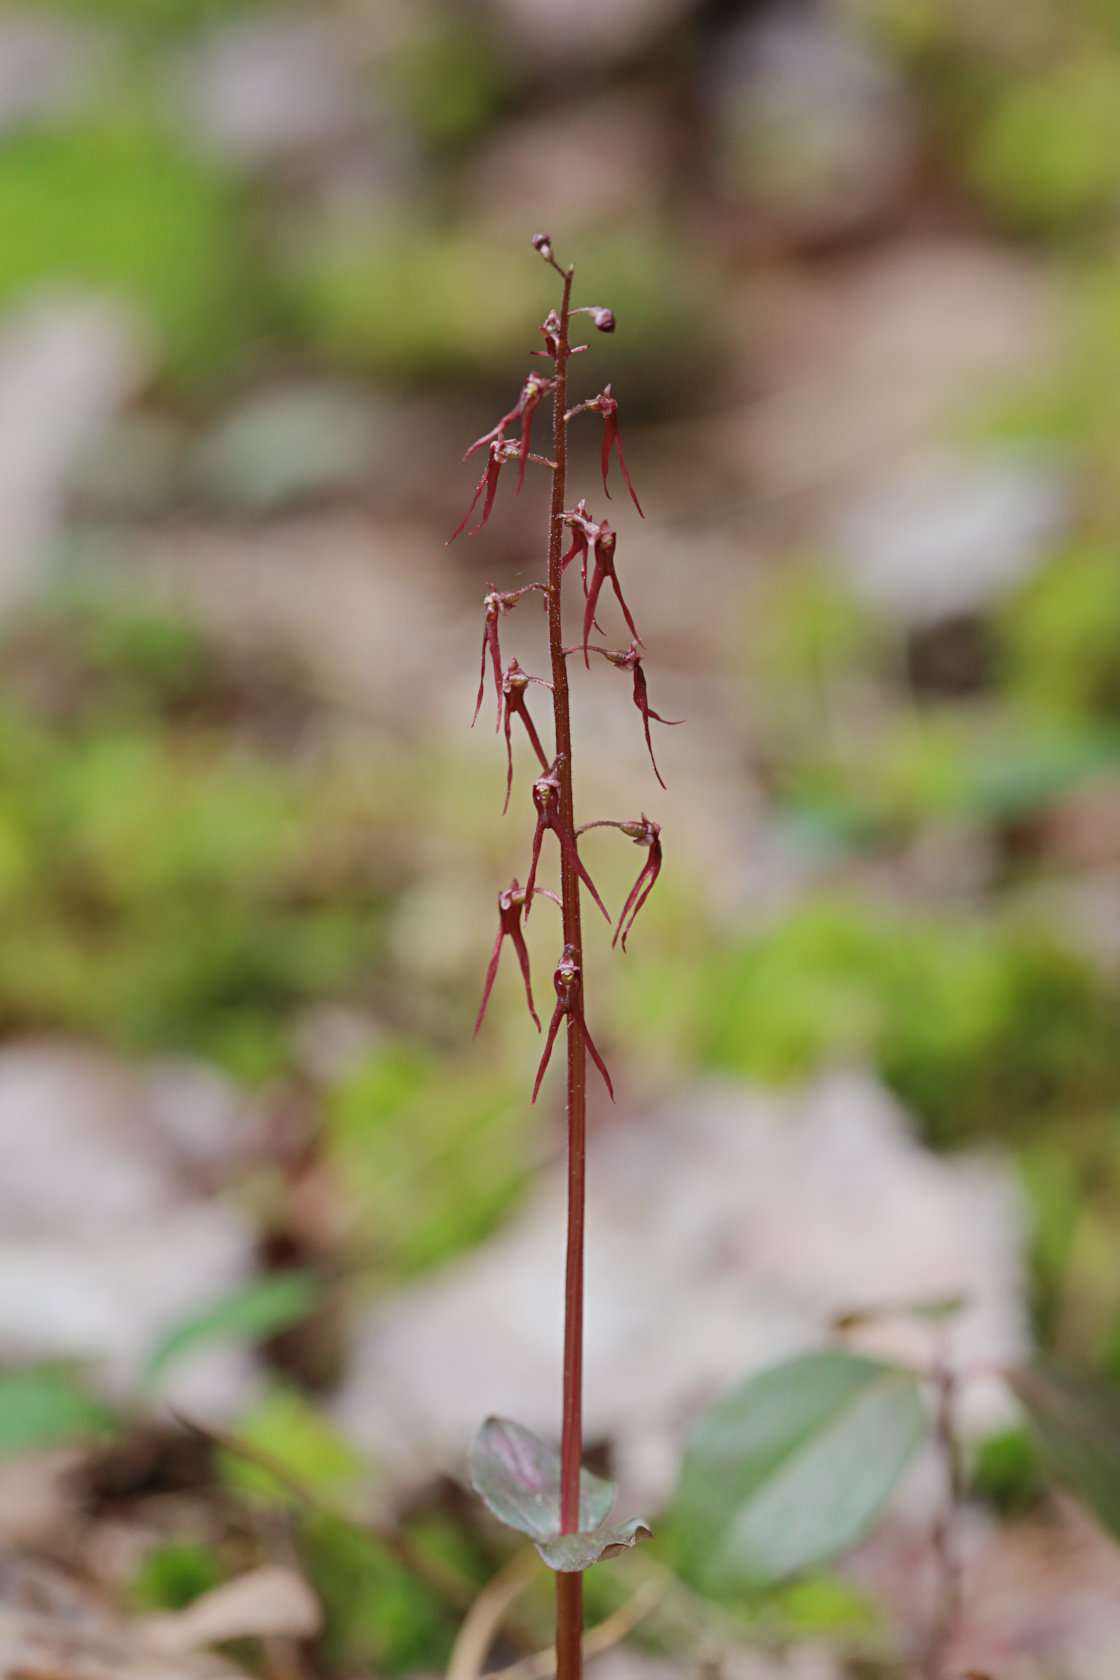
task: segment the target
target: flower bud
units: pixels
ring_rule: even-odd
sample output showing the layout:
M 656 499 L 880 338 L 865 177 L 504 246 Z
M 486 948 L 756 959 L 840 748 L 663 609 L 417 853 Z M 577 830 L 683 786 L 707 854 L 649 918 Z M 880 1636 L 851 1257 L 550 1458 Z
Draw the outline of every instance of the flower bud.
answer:
M 553 259 L 553 255 L 550 238 L 546 233 L 538 233 L 532 237 L 532 246 L 542 257 L 546 261 L 550 263 Z
M 600 331 L 606 333 L 611 333 L 615 331 L 616 321 L 611 309 L 604 307 L 594 307 L 589 310 L 594 326 Z

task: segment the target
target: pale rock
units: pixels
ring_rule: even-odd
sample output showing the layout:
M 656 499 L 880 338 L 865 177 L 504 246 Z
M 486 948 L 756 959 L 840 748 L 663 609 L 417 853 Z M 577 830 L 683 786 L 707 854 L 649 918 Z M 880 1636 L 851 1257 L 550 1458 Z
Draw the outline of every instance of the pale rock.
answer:
M 30 8 L 22 13 L 13 11 L 0 22 L 0 134 L 28 122 L 61 117 L 77 107 L 87 94 L 94 73 L 104 64 L 107 56 L 92 33 L 59 17 L 34 16 Z
M 626 53 L 645 43 L 653 33 L 678 19 L 688 8 L 688 0 L 566 0 L 560 28 L 555 7 L 550 0 L 496 0 L 493 9 L 504 31 L 526 54 L 545 63 L 597 63 Z
M 837 1071 L 799 1093 L 769 1093 L 732 1086 L 699 1087 L 656 1110 L 594 1132 L 589 1161 L 585 1438 L 610 1441 L 626 1510 L 655 1512 L 671 1493 L 690 1419 L 714 1394 L 766 1365 L 822 1344 L 833 1315 L 856 1307 L 964 1293 L 970 1303 L 954 1326 L 955 1355 L 964 1363 L 1014 1361 L 1026 1350 L 1021 1213 L 1008 1172 L 989 1162 L 933 1156 L 916 1142 L 895 1102 L 868 1073 Z M 468 1259 L 372 1313 L 357 1338 L 353 1367 L 337 1404 L 340 1421 L 402 1488 L 438 1467 L 460 1472 L 468 1442 L 486 1414 L 508 1415 L 549 1438 L 558 1431 L 565 1187 L 556 1169 L 509 1228 Z M 929 1327 L 899 1317 L 883 1324 L 869 1345 L 907 1358 L 929 1353 Z M 981 1395 L 965 1427 L 990 1427 L 1008 1414 L 991 1392 Z
M 46 562 L 49 540 L 62 516 L 70 470 L 102 426 L 137 391 L 150 363 L 137 323 L 117 305 L 93 296 L 42 294 L 5 319 L 0 330 L 0 613 L 8 610 L 35 588 Z
M 104 1386 L 117 1395 L 132 1394 L 149 1355 L 165 1334 L 253 1276 L 254 1234 L 248 1222 L 229 1204 L 191 1192 L 190 1178 L 224 1158 L 219 1131 L 235 1128 L 236 1107 L 224 1082 L 165 1063 L 148 1085 L 143 1075 L 94 1052 L 45 1044 L 9 1047 L 0 1053 L 0 1364 L 71 1358 L 90 1362 Z M 223 1415 L 243 1401 L 253 1374 L 248 1352 L 234 1346 L 202 1347 L 170 1370 L 160 1392 L 182 1407 Z
M 926 625 L 988 607 L 1028 578 L 1044 561 L 1070 514 L 1070 497 L 1064 476 L 1049 463 L 999 454 L 962 459 L 940 457 L 917 463 L 854 498 L 837 516 L 836 537 L 845 567 L 858 593 L 875 608 L 905 625 Z
M 765 6 L 720 43 L 711 103 L 717 140 L 719 173 L 726 189 L 759 207 L 766 217 L 797 237 L 836 237 L 883 213 L 905 188 L 915 155 L 913 115 L 902 83 L 853 28 L 846 28 L 826 9 L 784 4 Z
M 181 77 L 181 95 L 192 132 L 204 145 L 242 162 L 259 163 L 344 139 L 354 133 L 363 119 L 362 100 L 342 36 L 322 19 L 307 15 L 300 17 L 259 17 L 235 21 L 212 30 L 184 61 Z

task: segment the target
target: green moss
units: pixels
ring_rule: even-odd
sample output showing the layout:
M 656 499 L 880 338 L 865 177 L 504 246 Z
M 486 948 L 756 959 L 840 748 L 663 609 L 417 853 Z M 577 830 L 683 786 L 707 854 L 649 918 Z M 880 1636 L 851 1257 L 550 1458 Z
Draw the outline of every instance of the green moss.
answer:
M 278 1462 L 314 1492 L 329 1498 L 352 1494 L 365 1472 L 361 1459 L 319 1410 L 292 1388 L 277 1385 L 270 1388 L 249 1412 L 238 1420 L 237 1435 Z M 291 1494 L 280 1480 L 250 1460 L 225 1451 L 220 1458 L 221 1480 L 243 1494 L 272 1503 L 291 1503 Z
M 395 1561 L 337 1523 L 315 1516 L 303 1526 L 303 1552 L 312 1581 L 324 1607 L 326 1628 L 320 1643 L 324 1662 L 330 1672 L 351 1672 L 358 1669 L 393 1674 L 407 1671 L 433 1673 L 444 1671 L 458 1628 L 459 1617 L 443 1600 Z
M 805 905 L 767 936 L 724 951 L 712 964 L 697 994 L 697 1048 L 704 1063 L 772 1082 L 806 1075 L 836 1058 L 870 1057 L 937 1144 L 978 1136 L 1025 1136 L 1055 1120 L 1103 1112 L 1120 1102 L 1120 1051 L 1115 1032 L 1116 998 L 1089 960 L 1042 928 L 1011 921 L 892 919 L 861 905 L 829 901 Z
M 365 1061 L 334 1096 L 328 1116 L 328 1148 L 342 1188 L 386 1275 L 404 1277 L 428 1268 L 487 1236 L 507 1213 L 523 1183 L 527 1171 L 524 1103 L 519 1089 L 495 1079 L 492 1067 L 476 1067 L 467 1073 L 418 1049 L 397 1046 L 378 1051 Z
M 1012 226 L 1033 232 L 1047 232 L 1075 226 L 1089 218 L 1111 213 L 1120 187 L 1120 66 L 1097 53 L 1059 63 L 1047 72 L 1009 80 L 995 89 L 971 147 L 970 173 L 991 204 Z
M 539 344 L 538 326 L 554 297 L 539 261 L 525 244 L 522 260 L 495 265 L 492 237 L 404 222 L 336 234 L 309 227 L 289 268 L 290 302 L 296 329 L 317 354 L 406 382 L 463 382 L 516 374 L 521 358 L 510 362 L 510 345 L 523 344 L 525 356 Z M 611 372 L 630 398 L 648 399 L 668 381 L 694 380 L 714 350 L 716 327 L 712 296 L 697 265 L 686 263 L 672 241 L 654 229 L 615 229 L 596 231 L 578 276 L 582 296 L 610 302 L 620 326 L 610 342 Z M 591 391 L 602 365 L 591 352 L 580 360 Z
M 179 1610 L 221 1583 L 225 1575 L 214 1548 L 205 1544 L 180 1542 L 156 1547 L 145 1556 L 132 1582 L 129 1596 L 136 1611 L 142 1613 Z
M 490 127 L 510 95 L 513 67 L 500 36 L 478 15 L 447 11 L 434 18 L 430 26 L 389 59 L 385 76 L 386 93 L 393 100 L 409 130 L 440 151 L 462 147 Z
M 1025 1429 L 1012 1429 L 982 1440 L 976 1447 L 968 1481 L 970 1495 L 987 1503 L 1003 1516 L 1012 1516 L 1029 1509 L 1038 1503 L 1045 1489 L 1046 1480 L 1035 1437 Z
M 1005 683 L 1009 693 L 1035 713 L 1062 719 L 1097 719 L 1120 723 L 1120 559 L 1112 543 L 1083 543 L 1064 552 L 1017 596 L 1002 615 L 999 627 Z
M 227 368 L 250 328 L 244 277 L 253 270 L 243 254 L 241 193 L 229 180 L 156 129 L 139 123 L 86 122 L 62 128 L 27 129 L 7 137 L 0 155 L 0 304 L 10 307 L 38 284 L 77 285 L 110 290 L 137 306 L 150 321 L 173 372 L 195 378 Z
M 377 867 L 380 821 L 359 796 L 338 787 L 348 772 L 305 758 L 294 765 L 253 745 L 254 707 L 269 696 L 231 690 L 219 656 L 183 629 L 85 605 L 77 615 L 9 631 L 0 653 L 6 680 L 0 688 L 0 890 L 8 934 L 0 949 L 0 1022 L 10 1029 L 90 1032 L 132 1051 L 179 1049 L 201 1053 L 252 1079 L 286 1065 L 291 1017 L 303 1002 L 352 987 L 380 960 L 383 888 Z M 337 879 L 336 853 L 349 850 L 369 862 Z M 241 729 L 228 709 L 248 707 Z
M 91 18 L 99 24 L 110 23 L 126 30 L 134 37 L 176 37 L 221 21 L 240 12 L 263 8 L 270 0 L 33 0 L 38 9 L 81 18 Z

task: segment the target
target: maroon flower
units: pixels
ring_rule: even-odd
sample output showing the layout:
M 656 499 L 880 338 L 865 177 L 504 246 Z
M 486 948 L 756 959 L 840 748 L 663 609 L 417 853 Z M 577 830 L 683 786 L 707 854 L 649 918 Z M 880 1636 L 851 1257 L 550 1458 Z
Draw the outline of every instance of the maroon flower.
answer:
M 653 752 L 649 725 L 651 718 L 668 726 L 676 726 L 686 720 L 666 720 L 649 706 L 646 678 L 642 666 L 641 644 L 635 640 L 629 650 L 610 649 L 591 645 L 590 650 L 601 654 L 619 669 L 631 671 L 633 675 L 633 699 L 642 716 L 647 747 L 655 775 L 664 789 L 665 785 L 657 766 Z
M 512 788 L 513 766 L 511 732 L 512 713 L 516 712 L 521 718 L 532 745 L 544 770 L 548 772 L 548 761 L 527 708 L 526 691 L 529 684 L 535 682 L 551 690 L 553 685 L 545 679 L 531 676 L 524 672 L 515 657 L 510 663 L 502 681 L 502 694 L 504 698 L 504 727 L 508 766 L 506 798 L 502 815 L 507 813 Z
M 584 1018 L 582 1006 L 582 978 L 581 969 L 574 959 L 574 947 L 565 944 L 561 958 L 554 973 L 554 985 L 557 999 L 532 1094 L 531 1103 L 535 1104 L 561 1021 L 566 1017 L 574 1024 L 605 1082 L 612 1101 L 614 1097 L 613 1086 L 607 1069 L 592 1040 Z
M 518 495 L 522 486 L 526 462 L 529 457 L 533 416 L 544 396 L 555 388 L 556 380 L 531 373 L 526 380 L 516 405 L 486 434 L 475 441 L 463 457 L 464 461 L 486 444 L 503 443 L 506 427 L 519 419 L 521 423 L 521 434 L 518 448 L 519 470 L 517 490 Z
M 501 615 L 510 612 L 524 594 L 539 590 L 547 600 L 547 589 L 543 584 L 535 583 L 516 591 L 490 591 L 484 598 L 485 616 L 482 649 L 480 683 L 472 725 L 476 724 L 484 695 L 487 653 L 491 656 L 497 699 L 497 711 L 496 732 L 501 731 L 503 711 L 503 682 L 498 624 Z
M 479 524 L 469 534 L 477 534 L 487 522 L 492 508 L 501 467 L 505 462 L 518 456 L 520 447 L 515 443 L 496 439 L 491 442 L 487 464 L 476 488 L 475 494 L 465 516 L 451 537 L 446 541 L 445 546 L 449 546 L 464 529 L 484 489 L 486 493 L 482 518 Z
M 613 588 L 626 621 L 636 642 L 641 646 L 641 640 L 622 593 L 614 567 L 616 536 L 608 521 L 604 520 L 596 527 L 591 549 L 593 564 L 592 578 L 587 593 L 583 630 L 585 663 L 589 669 L 588 640 L 594 621 L 594 613 L 603 584 L 609 580 Z
M 612 944 L 616 944 L 621 934 L 622 951 L 626 951 L 626 941 L 638 913 L 646 901 L 659 874 L 662 862 L 661 829 L 659 824 L 647 818 L 643 811 L 640 821 L 618 825 L 639 847 L 648 847 L 649 854 L 624 905 Z
M 537 822 L 533 841 L 531 867 L 525 891 L 526 898 L 525 913 L 527 918 L 531 908 L 535 878 L 544 834 L 549 828 L 556 834 L 558 841 L 609 924 L 611 919 L 592 881 L 580 859 L 575 843 L 562 821 L 560 814 L 560 785 L 557 769 L 559 762 L 558 757 L 544 774 L 533 783 L 533 798 L 537 813 Z
M 499 920 L 499 931 L 487 972 L 482 1000 L 473 1035 L 478 1035 L 484 1017 L 498 968 L 501 949 L 505 938 L 509 937 L 518 956 L 524 982 L 529 1010 L 539 1033 L 541 1025 L 533 1004 L 529 960 L 521 925 L 522 910 L 525 902 L 525 893 L 514 876 L 509 887 L 498 894 Z M 540 889 L 547 896 L 560 903 L 553 893 Z

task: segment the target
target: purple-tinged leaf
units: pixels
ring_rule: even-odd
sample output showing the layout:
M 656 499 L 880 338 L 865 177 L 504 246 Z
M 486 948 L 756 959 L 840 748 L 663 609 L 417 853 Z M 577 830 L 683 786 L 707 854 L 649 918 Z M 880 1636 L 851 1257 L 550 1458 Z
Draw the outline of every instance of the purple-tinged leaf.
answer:
M 535 1540 L 558 1538 L 561 1526 L 560 1455 L 529 1430 L 511 1420 L 491 1416 L 482 1425 L 471 1448 L 469 1464 L 472 1484 L 496 1518 Z M 581 1469 L 580 1488 L 580 1524 L 584 1534 L 601 1529 L 613 1505 L 616 1490 L 614 1484 Z
M 560 1534 L 535 1540 L 537 1550 L 548 1567 L 559 1573 L 578 1573 L 641 1542 L 653 1538 L 649 1527 L 642 1519 L 634 1518 L 615 1525 L 603 1524 L 590 1533 Z

